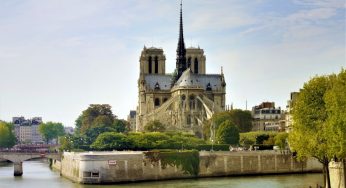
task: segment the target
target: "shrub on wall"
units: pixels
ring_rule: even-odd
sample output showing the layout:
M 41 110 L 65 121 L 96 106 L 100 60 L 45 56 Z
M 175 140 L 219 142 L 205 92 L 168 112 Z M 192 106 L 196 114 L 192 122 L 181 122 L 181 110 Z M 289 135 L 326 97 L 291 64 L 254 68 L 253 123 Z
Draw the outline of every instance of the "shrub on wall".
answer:
M 153 151 L 149 151 L 144 153 L 146 158 L 150 160 L 151 163 L 158 163 L 158 161 L 161 161 L 161 168 L 164 169 L 169 165 L 172 166 L 181 167 L 182 171 L 186 174 L 191 174 L 189 175 L 197 176 L 199 172 L 199 152 L 195 150 L 191 150 L 179 151 L 168 150 L 162 151 L 155 150 Z

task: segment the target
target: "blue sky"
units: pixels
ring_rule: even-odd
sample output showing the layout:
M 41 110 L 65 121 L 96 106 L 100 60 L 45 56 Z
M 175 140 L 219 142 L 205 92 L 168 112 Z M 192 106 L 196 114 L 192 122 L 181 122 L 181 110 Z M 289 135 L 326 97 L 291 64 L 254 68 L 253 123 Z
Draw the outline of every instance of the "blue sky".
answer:
M 124 119 L 131 109 L 135 109 L 137 104 L 137 81 L 139 73 L 139 57 L 144 45 L 163 48 L 166 56 L 166 72 L 173 72 L 175 64 L 175 53 L 178 35 L 179 1 L 157 0 L 131 0 L 127 1 L 113 0 L 1 0 L 0 4 L 0 119 L 10 121 L 13 116 L 23 116 L 27 117 L 42 116 L 44 121 L 60 121 L 66 126 L 73 126 L 78 115 L 91 104 L 110 104 L 113 108 L 113 113 Z M 199 46 L 204 49 L 207 61 L 207 73 L 219 73 L 223 65 L 227 86 L 226 104 L 233 103 L 235 108 L 244 108 L 247 100 L 249 108 L 264 101 L 273 101 L 284 109 L 290 93 L 299 90 L 305 82 L 314 76 L 339 72 L 342 67 L 346 67 L 345 0 L 253 0 L 249 1 L 239 0 L 187 0 L 183 2 L 184 32 L 186 46 Z

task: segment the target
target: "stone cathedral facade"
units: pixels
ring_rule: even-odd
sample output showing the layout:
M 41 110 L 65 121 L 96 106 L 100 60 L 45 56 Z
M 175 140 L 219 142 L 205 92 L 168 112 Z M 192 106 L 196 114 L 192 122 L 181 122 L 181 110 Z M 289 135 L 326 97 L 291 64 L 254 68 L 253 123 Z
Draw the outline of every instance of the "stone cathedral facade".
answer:
M 180 8 L 180 15 L 179 36 L 177 49 L 176 68 L 174 74 L 167 74 L 165 68 L 165 62 L 166 58 L 163 49 L 154 47 L 148 48 L 144 47 L 141 53 L 139 61 L 140 63 L 140 73 L 138 81 L 138 101 L 136 121 L 136 131 L 143 131 L 145 125 L 150 121 L 157 120 L 164 124 L 167 130 L 176 130 L 189 132 L 200 135 L 202 131 L 202 122 L 207 119 L 211 118 L 214 113 L 225 110 L 225 103 L 226 85 L 222 69 L 220 74 L 206 74 L 206 57 L 203 49 L 191 47 L 185 48 L 183 32 L 183 27 L 182 8 Z

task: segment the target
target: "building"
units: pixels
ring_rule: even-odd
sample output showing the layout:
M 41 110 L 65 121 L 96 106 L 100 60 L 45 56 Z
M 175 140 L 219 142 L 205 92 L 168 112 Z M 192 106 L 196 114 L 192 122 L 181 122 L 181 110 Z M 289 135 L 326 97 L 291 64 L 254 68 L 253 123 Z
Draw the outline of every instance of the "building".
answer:
M 262 102 L 261 104 L 252 108 L 253 126 L 253 131 L 283 131 L 284 129 L 284 121 L 283 116 L 284 118 L 282 111 L 280 107 L 276 108 L 275 107 L 275 103 L 273 102 Z
M 31 119 L 26 119 L 23 117 L 13 117 L 12 120 L 12 124 L 13 122 L 16 137 L 18 142 L 21 143 L 26 143 L 39 144 L 43 143 L 43 140 L 41 135 L 39 132 L 38 128 L 39 126 L 42 122 L 42 118 L 40 117 L 35 117 Z
M 65 134 L 72 135 L 74 134 L 74 128 L 72 127 L 64 127 L 64 130 Z
M 128 121 L 130 125 L 130 129 L 131 131 L 135 131 L 136 129 L 136 112 L 135 110 L 131 110 L 127 118 L 127 122 Z
M 292 108 L 293 110 L 294 103 L 299 94 L 299 92 L 291 92 L 290 95 L 290 100 L 287 101 L 286 111 L 285 116 L 285 130 L 286 132 L 290 132 L 292 128 L 293 119 L 291 114 Z
M 179 36 L 177 48 L 176 68 L 174 74 L 167 74 L 165 68 L 165 55 L 163 49 L 152 47 L 148 48 L 144 46 L 139 59 L 140 65 L 140 73 L 138 81 L 138 101 L 136 123 L 136 131 L 143 131 L 144 126 L 150 121 L 154 120 L 158 120 L 165 125 L 167 130 L 179 130 L 193 133 L 200 134 L 202 127 L 201 122 L 211 117 L 213 113 L 224 111 L 225 105 L 225 98 L 226 84 L 222 68 L 220 74 L 206 74 L 206 57 L 203 49 L 193 47 L 185 48 L 183 32 L 183 25 L 182 8 L 180 8 L 180 13 Z

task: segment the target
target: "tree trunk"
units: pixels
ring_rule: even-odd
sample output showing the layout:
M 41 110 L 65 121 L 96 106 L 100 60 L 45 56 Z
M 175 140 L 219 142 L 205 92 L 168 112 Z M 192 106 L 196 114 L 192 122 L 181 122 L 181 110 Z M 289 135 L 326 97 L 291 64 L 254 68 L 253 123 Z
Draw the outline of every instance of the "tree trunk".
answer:
M 324 181 L 324 187 L 326 188 L 330 188 L 330 181 L 329 166 L 329 162 L 324 162 L 323 165 Z

